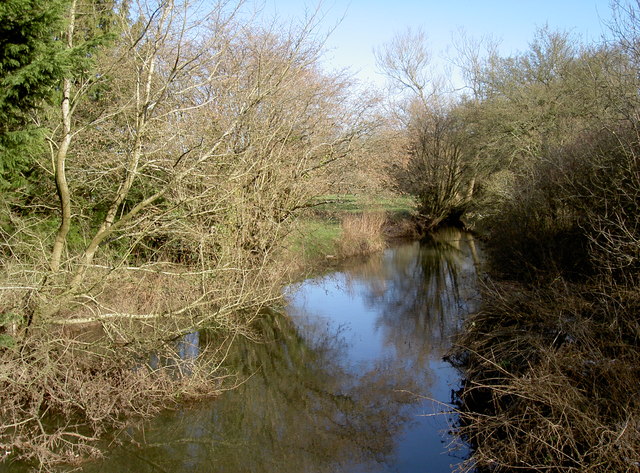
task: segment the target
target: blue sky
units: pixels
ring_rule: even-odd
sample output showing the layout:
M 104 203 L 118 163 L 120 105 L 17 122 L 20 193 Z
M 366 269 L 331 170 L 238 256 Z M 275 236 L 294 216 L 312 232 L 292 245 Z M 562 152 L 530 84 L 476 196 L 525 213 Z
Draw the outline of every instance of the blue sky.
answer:
M 609 0 L 338 0 L 323 0 L 321 9 L 325 14 L 321 28 L 328 30 L 343 18 L 327 41 L 326 67 L 339 69 L 349 67 L 361 79 L 380 85 L 384 81 L 375 71 L 375 62 L 372 50 L 391 39 L 395 33 L 410 27 L 414 29 L 421 27 L 427 34 L 433 55 L 437 58 L 444 58 L 452 42 L 452 35 L 462 27 L 469 36 L 478 38 L 489 33 L 501 42 L 500 52 L 505 55 L 525 50 L 533 37 L 536 28 L 548 24 L 551 29 L 559 29 L 570 32 L 589 42 L 596 41 L 607 31 L 601 23 L 611 19 Z M 314 9 L 318 3 L 314 1 L 296 0 L 254 0 L 264 6 L 264 14 L 268 16 L 277 15 L 281 21 L 303 17 L 306 9 Z

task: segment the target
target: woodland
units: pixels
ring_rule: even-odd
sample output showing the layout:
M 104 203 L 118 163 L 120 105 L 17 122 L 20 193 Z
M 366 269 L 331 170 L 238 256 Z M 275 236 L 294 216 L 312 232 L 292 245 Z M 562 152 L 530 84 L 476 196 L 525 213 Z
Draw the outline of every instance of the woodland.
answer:
M 255 327 L 265 308 L 279 305 L 284 285 L 315 264 L 305 260 L 299 242 L 307 216 L 331 194 L 409 196 L 416 205 L 407 224 L 416 238 L 444 225 L 462 225 L 482 238 L 489 254 L 482 310 L 469 319 L 450 356 L 467 380 L 459 395 L 457 433 L 475 448 L 462 468 L 494 471 L 631 472 L 640 466 L 640 318 L 640 1 L 613 0 L 609 40 L 587 45 L 566 32 L 540 28 L 525 51 L 504 57 L 493 39 L 458 36 L 453 59 L 466 85 L 456 91 L 435 72 L 425 32 L 406 30 L 375 50 L 377 65 L 390 81 L 387 90 L 365 92 L 348 72 L 328 72 L 321 66 L 325 38 L 318 10 L 291 24 L 269 21 L 241 1 L 136 0 L 5 0 L 0 5 L 0 382 L 0 462 L 21 459 L 45 470 L 100 455 L 99 439 L 176 404 L 218 395 L 242 380 L 223 363 L 232 343 L 261 338 Z M 202 329 L 212 340 L 184 374 L 174 364 L 152 366 L 140 362 L 143 353 L 176 360 L 175 339 Z M 378 217 L 360 233 L 379 240 L 385 224 Z M 363 252 L 375 247 L 357 244 Z

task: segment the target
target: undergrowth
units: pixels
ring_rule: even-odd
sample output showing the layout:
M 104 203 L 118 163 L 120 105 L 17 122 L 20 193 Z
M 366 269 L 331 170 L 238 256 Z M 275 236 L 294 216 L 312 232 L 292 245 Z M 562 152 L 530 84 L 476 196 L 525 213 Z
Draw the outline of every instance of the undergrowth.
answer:
M 640 291 L 617 292 L 606 286 L 591 287 L 588 294 L 582 286 L 557 286 L 533 289 L 521 285 L 504 283 L 484 290 L 484 310 L 468 319 L 468 329 L 458 341 L 458 347 L 451 357 L 463 370 L 467 383 L 459 393 L 461 409 L 458 433 L 475 448 L 473 456 L 462 468 L 479 467 L 480 471 L 611 472 L 637 472 L 640 467 L 640 401 L 638 390 L 640 375 L 640 326 L 636 317 L 640 306 Z
M 638 225 L 640 177 L 639 137 L 633 129 L 611 131 L 602 129 L 586 134 L 574 143 L 547 155 L 528 176 L 521 179 L 514 199 L 506 204 L 493 220 L 488 245 L 493 276 L 484 287 L 482 311 L 470 317 L 451 357 L 466 377 L 466 385 L 459 391 L 460 417 L 458 433 L 474 447 L 473 455 L 460 469 L 496 472 L 640 472 L 640 288 L 640 229 Z
M 22 342 L 20 348 L 0 349 L 0 417 L 3 421 L 0 427 L 0 444 L 4 461 L 11 470 L 11 463 L 30 464 L 39 471 L 53 471 L 58 464 L 77 465 L 89 458 L 101 457 L 103 451 L 98 442 L 110 436 L 115 439 L 119 430 L 132 425 L 182 401 L 217 395 L 221 389 L 223 376 L 214 368 L 219 363 L 213 357 L 202 354 L 196 359 L 190 360 L 181 359 L 175 345 L 170 343 L 157 347 L 153 353 L 143 351 L 143 346 L 114 346 L 99 342 L 83 341 L 63 334 L 40 333 L 28 336 Z

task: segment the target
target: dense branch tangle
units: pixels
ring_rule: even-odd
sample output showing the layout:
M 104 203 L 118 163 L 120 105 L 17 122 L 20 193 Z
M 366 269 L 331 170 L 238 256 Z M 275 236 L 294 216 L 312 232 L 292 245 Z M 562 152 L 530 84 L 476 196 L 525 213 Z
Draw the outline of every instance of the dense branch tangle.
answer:
M 51 143 L 63 218 L 52 253 L 47 258 L 49 270 L 39 292 L 34 321 L 47 322 L 53 315 L 105 292 L 104 271 L 92 271 L 96 264 L 112 267 L 109 277 L 122 277 L 123 268 L 137 261 L 196 266 L 201 293 L 191 301 L 198 306 L 208 293 L 246 301 L 249 306 L 271 299 L 277 285 L 266 267 L 289 230 L 294 209 L 303 207 L 313 193 L 312 174 L 348 153 L 356 128 L 342 111 L 344 99 L 341 80 L 323 75 L 315 65 L 322 46 L 314 35 L 315 19 L 282 35 L 277 26 L 257 27 L 242 23 L 241 4 L 220 1 L 208 15 L 202 16 L 187 1 L 141 1 L 114 14 L 118 34 L 114 42 L 95 52 L 95 72 L 71 74 L 65 83 L 59 114 L 61 126 L 52 125 Z M 74 36 L 74 22 L 69 21 L 67 49 L 73 50 L 82 39 Z M 69 234 L 74 228 L 83 234 L 81 243 L 69 244 Z M 74 2 L 69 14 L 72 19 L 79 9 Z M 183 275 L 197 272 L 185 266 Z M 167 310 L 174 312 L 183 309 L 171 306 Z M 238 305 L 221 302 L 218 307 Z

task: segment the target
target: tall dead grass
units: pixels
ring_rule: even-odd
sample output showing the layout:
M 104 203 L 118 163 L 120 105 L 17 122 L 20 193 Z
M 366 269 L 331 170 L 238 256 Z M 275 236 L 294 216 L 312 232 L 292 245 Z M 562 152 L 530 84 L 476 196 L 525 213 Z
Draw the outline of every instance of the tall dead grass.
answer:
M 338 246 L 340 257 L 350 257 L 368 254 L 380 251 L 386 247 L 384 232 L 385 225 L 387 221 L 387 216 L 385 212 L 364 212 L 366 213 L 348 215 L 343 218 L 341 224 L 342 231 Z
M 640 291 L 617 291 L 610 287 L 563 286 L 532 289 L 519 285 L 502 283 L 485 289 L 484 310 L 468 320 L 467 327 L 452 357 L 463 369 L 468 384 L 460 391 L 460 424 L 457 432 L 475 447 L 472 457 L 460 469 L 469 472 L 476 466 L 481 471 L 503 472 L 512 471 L 547 472 L 640 472 L 640 394 L 638 382 L 640 378 L 640 327 L 637 316 L 640 305 Z

